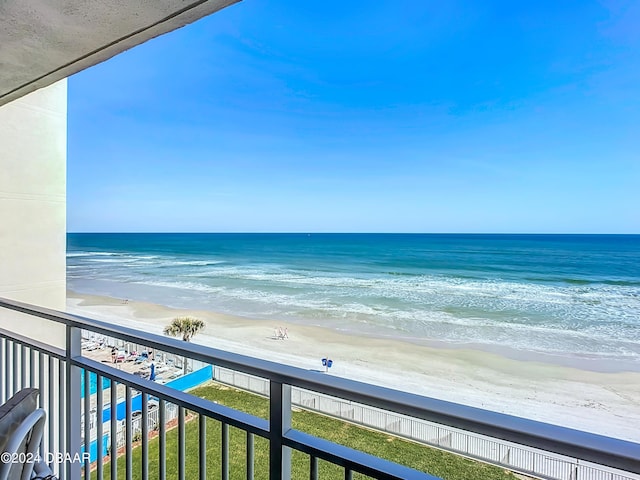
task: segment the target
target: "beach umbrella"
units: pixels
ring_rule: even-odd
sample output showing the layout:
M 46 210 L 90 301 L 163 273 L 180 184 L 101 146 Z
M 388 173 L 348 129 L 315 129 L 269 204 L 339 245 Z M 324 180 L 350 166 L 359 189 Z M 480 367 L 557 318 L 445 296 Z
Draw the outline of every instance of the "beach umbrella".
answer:
M 155 379 L 155 364 L 153 363 L 151 363 L 150 369 L 150 373 L 149 380 L 154 381 Z
M 323 358 L 322 360 L 322 364 L 325 368 L 325 372 L 328 372 L 328 369 L 332 367 L 333 361 L 332 359 L 327 358 Z

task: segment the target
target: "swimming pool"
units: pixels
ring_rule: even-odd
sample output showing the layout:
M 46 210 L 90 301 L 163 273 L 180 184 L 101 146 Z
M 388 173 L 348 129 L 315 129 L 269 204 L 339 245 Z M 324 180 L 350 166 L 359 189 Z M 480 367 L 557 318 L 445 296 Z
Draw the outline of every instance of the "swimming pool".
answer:
M 90 382 L 89 391 L 91 395 L 97 392 L 97 374 L 90 372 L 89 379 L 90 377 Z M 80 389 L 81 387 L 81 396 L 84 397 L 85 387 L 85 381 L 84 368 L 82 371 Z M 104 390 L 110 388 L 111 381 L 107 378 L 103 378 L 102 383 L 102 389 Z

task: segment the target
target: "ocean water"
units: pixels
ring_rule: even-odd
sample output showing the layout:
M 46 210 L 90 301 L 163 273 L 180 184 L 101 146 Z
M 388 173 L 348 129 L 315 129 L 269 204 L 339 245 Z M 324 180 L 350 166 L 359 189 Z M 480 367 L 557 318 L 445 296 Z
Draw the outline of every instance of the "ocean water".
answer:
M 355 334 L 399 338 L 416 342 L 443 342 L 457 346 L 476 346 L 575 358 L 623 362 L 640 370 L 640 235 L 625 235 L 297 234 L 68 234 L 67 263 L 68 288 L 75 291 L 148 301 L 175 307 L 206 309 L 264 320 L 275 326 L 278 320 L 322 326 Z

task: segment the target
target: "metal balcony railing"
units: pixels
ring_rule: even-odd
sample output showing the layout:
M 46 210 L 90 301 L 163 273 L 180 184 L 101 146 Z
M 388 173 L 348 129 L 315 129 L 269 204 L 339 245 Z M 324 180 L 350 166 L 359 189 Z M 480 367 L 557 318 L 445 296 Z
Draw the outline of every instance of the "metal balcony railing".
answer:
M 148 479 L 150 462 L 155 461 L 153 478 L 165 479 L 168 475 L 166 462 L 168 421 L 172 418 L 177 430 L 177 478 L 185 479 L 187 462 L 198 465 L 199 478 L 207 478 L 207 456 L 213 446 L 219 449 L 221 470 L 218 476 L 229 479 L 229 426 L 245 431 L 246 479 L 254 478 L 255 436 L 269 443 L 269 479 L 289 479 L 291 475 L 291 450 L 297 450 L 309 456 L 309 478 L 318 479 L 318 459 L 340 466 L 348 480 L 355 471 L 378 479 L 432 479 L 436 477 L 307 434 L 291 427 L 291 387 L 302 389 L 457 429 L 555 453 L 635 474 L 640 474 L 640 444 L 633 443 L 362 383 L 211 348 L 8 300 L 0 299 L 0 316 L 15 312 L 63 325 L 66 332 L 65 349 L 58 349 L 0 329 L 0 400 L 4 401 L 20 389 L 31 386 L 41 389 L 41 406 L 49 413 L 42 453 L 60 478 L 118 478 L 118 461 L 107 462 L 106 455 L 123 456 L 124 478 L 131 479 L 134 466 L 133 443 L 140 438 L 140 457 L 135 466 L 143 480 Z M 145 346 L 150 349 L 266 379 L 269 386 L 269 420 L 259 418 L 117 369 L 110 365 L 87 358 L 81 348 L 83 331 L 94 335 Z M 198 454 L 186 458 L 186 414 L 196 416 L 198 428 Z M 215 446 L 207 445 L 207 418 L 220 422 L 221 435 Z M 158 451 L 150 458 L 149 439 L 153 430 L 158 439 Z M 80 452 L 91 452 L 93 459 L 82 457 Z M 134 419 L 134 404 L 141 411 Z M 107 402 L 103 393 L 109 390 Z M 611 475 L 602 478 L 622 478 Z

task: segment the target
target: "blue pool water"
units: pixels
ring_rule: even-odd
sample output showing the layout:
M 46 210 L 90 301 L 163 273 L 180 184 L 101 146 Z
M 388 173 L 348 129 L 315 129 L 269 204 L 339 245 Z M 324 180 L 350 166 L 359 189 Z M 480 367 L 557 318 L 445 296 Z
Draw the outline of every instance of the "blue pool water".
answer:
M 97 375 L 90 372 L 90 395 L 97 392 Z M 84 398 L 85 386 L 85 379 L 84 370 L 82 370 L 81 381 L 81 394 Z M 109 389 L 111 383 L 109 379 L 103 377 L 102 383 L 103 389 Z

